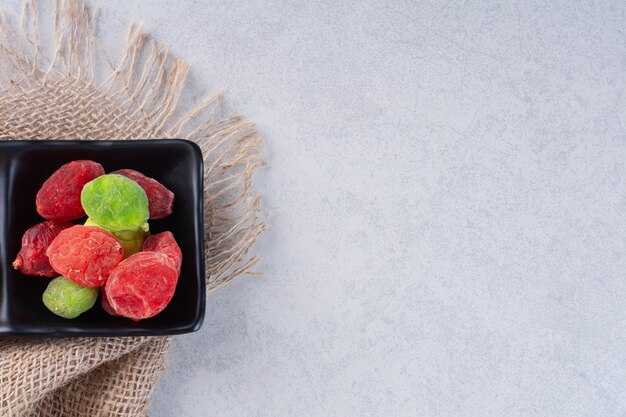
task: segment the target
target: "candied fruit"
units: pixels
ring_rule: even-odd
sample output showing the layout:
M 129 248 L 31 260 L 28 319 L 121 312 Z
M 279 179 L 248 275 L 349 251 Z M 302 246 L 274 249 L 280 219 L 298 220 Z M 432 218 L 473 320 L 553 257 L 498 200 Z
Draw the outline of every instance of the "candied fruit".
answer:
M 46 221 L 35 225 L 28 229 L 22 237 L 22 244 L 21 249 L 12 265 L 14 269 L 20 270 L 24 274 L 28 275 L 52 277 L 58 275 L 51 266 L 46 252 L 53 239 L 63 230 L 73 226 L 73 224 L 65 222 L 62 223 L 49 221 Z
M 76 284 L 65 277 L 59 276 L 51 281 L 44 292 L 42 298 L 44 304 L 50 311 L 59 316 L 64 318 L 71 319 L 76 317 L 88 310 L 95 304 L 98 293 L 98 289 L 81 286 Z
M 50 245 L 47 252 L 51 265 L 55 271 L 79 285 L 90 287 L 97 287 L 103 285 L 109 277 L 110 273 L 123 260 L 123 249 L 116 237 L 109 232 L 99 227 L 77 225 L 60 232 Z
M 182 261 L 182 252 L 175 239 L 172 233 L 167 231 L 148 237 L 145 241 L 142 248 L 143 251 L 149 251 L 163 253 L 168 256 L 179 273 L 180 273 Z
M 162 184 L 156 180 L 145 175 L 138 171 L 130 169 L 123 169 L 112 172 L 112 174 L 117 174 L 122 175 L 138 183 L 145 191 L 148 199 L 149 207 L 149 215 L 150 219 L 160 219 L 172 214 L 174 198 L 174 193 L 168 189 Z
M 105 293 L 109 303 L 115 313 L 125 317 L 137 320 L 151 317 L 162 311 L 172 299 L 178 279 L 179 274 L 168 256 L 162 253 L 154 252 L 140 252 L 121 262 L 112 272 L 105 286 Z
M 147 222 L 144 227 L 134 230 L 127 230 L 113 231 L 111 232 L 120 242 L 123 248 L 124 254 L 124 259 L 142 250 L 142 245 L 145 239 L 150 234 Z M 90 226 L 101 227 L 90 218 L 88 218 L 84 224 L 86 226 Z
M 68 163 L 62 166 L 49 177 L 44 183 L 36 196 L 36 208 L 38 213 L 47 220 L 62 221 L 68 221 L 77 219 L 82 217 L 86 214 L 81 204 L 81 193 L 84 186 L 89 182 L 100 176 L 104 175 L 105 171 L 99 163 L 88 160 L 76 160 Z
M 132 169 L 123 169 L 107 174 L 99 163 L 89 160 L 76 160 L 63 165 L 46 180 L 36 195 L 36 211 L 47 220 L 28 229 L 22 237 L 22 246 L 12 265 L 26 275 L 56 277 L 49 283 L 42 296 L 43 303 L 52 313 L 70 320 L 90 309 L 96 303 L 99 293 L 101 306 L 109 315 L 125 317 L 135 321 L 152 317 L 164 310 L 173 297 L 181 271 L 182 252 L 172 233 L 168 231 L 151 236 L 147 219 L 161 219 L 173 213 L 174 193 L 158 181 Z M 79 219 L 85 215 L 89 216 L 83 225 L 73 225 L 70 221 Z
M 145 191 L 134 181 L 117 174 L 109 174 L 98 177 L 84 186 L 81 196 L 81 201 L 84 209 L 88 216 L 101 227 L 110 231 L 127 230 L 134 230 L 143 226 L 149 218 L 148 201 Z
M 110 304 L 107 298 L 106 293 L 105 286 L 101 286 L 100 289 L 100 304 L 104 311 L 110 315 L 115 316 L 120 316 L 118 315 Z

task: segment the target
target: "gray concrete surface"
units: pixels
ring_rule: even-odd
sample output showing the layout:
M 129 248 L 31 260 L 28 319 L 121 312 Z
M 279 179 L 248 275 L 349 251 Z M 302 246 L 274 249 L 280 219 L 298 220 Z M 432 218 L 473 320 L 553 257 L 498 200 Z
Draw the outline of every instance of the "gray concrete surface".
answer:
M 192 64 L 193 96 L 224 86 L 229 107 L 256 121 L 265 138 L 270 167 L 257 176 L 258 187 L 265 192 L 267 205 L 281 208 L 272 217 L 273 227 L 256 248 L 264 257 L 264 277 L 243 278 L 209 297 L 205 325 L 198 333 L 175 338 L 168 372 L 158 385 L 151 410 L 151 417 L 258 416 L 565 416 L 626 416 L 626 202 L 625 198 L 626 124 L 626 3 L 605 1 L 305 1 L 144 1 L 109 0 L 95 2 L 103 8 L 101 22 L 106 28 L 131 21 L 143 21 L 147 30 Z

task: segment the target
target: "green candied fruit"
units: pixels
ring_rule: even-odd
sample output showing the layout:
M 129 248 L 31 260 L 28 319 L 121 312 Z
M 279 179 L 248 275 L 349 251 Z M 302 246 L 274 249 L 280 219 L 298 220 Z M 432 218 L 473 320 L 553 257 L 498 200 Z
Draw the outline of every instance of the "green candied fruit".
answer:
M 117 237 L 123 247 L 124 253 L 124 258 L 126 258 L 141 251 L 143 243 L 149 234 L 149 227 L 147 222 L 143 226 L 135 230 L 128 230 L 112 231 L 111 233 Z M 84 224 L 86 226 L 90 226 L 101 227 L 89 217 Z
M 88 216 L 101 227 L 109 231 L 134 230 L 143 226 L 147 221 L 149 217 L 148 201 L 145 191 L 134 181 L 118 174 L 108 174 L 99 177 L 87 183 L 82 190 L 81 197 L 81 204 Z
M 78 316 L 92 307 L 97 299 L 99 289 L 80 286 L 74 283 L 63 276 L 59 276 L 51 281 L 44 292 L 42 298 L 44 305 L 53 313 L 63 318 L 72 319 Z

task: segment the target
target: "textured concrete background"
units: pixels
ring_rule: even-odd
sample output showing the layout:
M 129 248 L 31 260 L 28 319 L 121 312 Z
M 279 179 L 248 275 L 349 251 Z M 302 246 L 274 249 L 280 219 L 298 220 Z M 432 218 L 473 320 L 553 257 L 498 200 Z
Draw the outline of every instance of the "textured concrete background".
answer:
M 144 21 L 145 28 L 191 64 L 195 95 L 224 86 L 229 107 L 256 121 L 266 140 L 270 166 L 256 178 L 269 206 L 281 207 L 272 217 L 273 228 L 256 248 L 265 258 L 264 277 L 242 279 L 209 297 L 206 320 L 201 332 L 176 338 L 168 372 L 158 386 L 151 411 L 152 417 L 231 416 L 626 416 L 626 203 L 624 191 L 626 151 L 626 3 L 603 1 L 417 2 L 259 1 L 151 1 L 101 0 L 103 27 L 119 27 L 121 40 L 127 21 Z

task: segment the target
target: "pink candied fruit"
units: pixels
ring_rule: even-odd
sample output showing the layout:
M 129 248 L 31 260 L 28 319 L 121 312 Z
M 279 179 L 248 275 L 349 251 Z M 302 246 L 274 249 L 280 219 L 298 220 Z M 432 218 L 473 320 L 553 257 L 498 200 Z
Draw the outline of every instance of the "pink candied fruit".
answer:
M 134 320 L 138 320 L 151 317 L 162 311 L 172 299 L 179 276 L 178 272 L 167 255 L 156 252 L 141 252 L 133 255 L 121 262 L 112 272 L 105 286 L 105 294 L 112 310 L 117 314 Z
M 76 284 L 88 287 L 97 287 L 102 285 L 107 281 L 112 270 L 123 260 L 123 247 L 113 234 L 98 227 L 77 225 L 60 232 L 47 249 L 47 254 L 53 269 Z
M 143 242 L 142 251 L 158 252 L 167 255 L 170 259 L 173 265 L 177 270 L 180 273 L 182 262 L 182 252 L 175 239 L 172 233 L 167 231 L 150 236 Z

